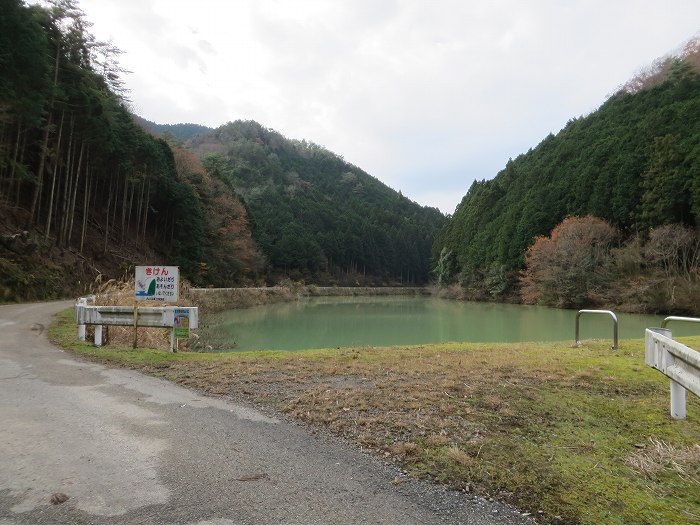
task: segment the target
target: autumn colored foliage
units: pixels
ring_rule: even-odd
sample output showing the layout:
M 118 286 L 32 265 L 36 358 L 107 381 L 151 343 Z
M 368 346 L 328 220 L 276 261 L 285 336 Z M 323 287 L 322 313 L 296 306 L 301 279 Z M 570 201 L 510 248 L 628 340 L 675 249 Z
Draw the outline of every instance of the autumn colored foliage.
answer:
M 223 182 L 213 177 L 205 170 L 200 161 L 193 153 L 180 147 L 173 147 L 177 175 L 180 181 L 191 186 L 202 205 L 205 218 L 202 237 L 202 261 L 193 279 L 200 284 L 227 285 L 258 274 L 264 269 L 264 258 L 260 253 L 252 237 L 247 212 L 241 201 L 227 188 Z
M 610 255 L 610 250 L 618 235 L 615 229 L 606 221 L 597 217 L 587 216 L 585 217 L 569 217 L 556 226 L 550 236 L 539 236 L 526 252 L 525 265 L 521 280 L 521 295 L 525 303 L 543 303 L 561 307 L 576 307 L 591 303 L 599 288 L 605 285 L 605 279 L 602 270 L 605 266 Z
M 612 306 L 625 310 L 645 312 L 699 312 L 700 304 L 697 298 L 700 291 L 700 237 L 694 229 L 677 224 L 660 226 L 649 231 L 648 236 L 636 235 L 624 243 L 620 243 L 621 236 L 618 230 L 602 219 L 592 216 L 567 218 L 553 229 L 550 236 L 539 236 L 526 252 L 524 269 L 520 279 L 520 295 L 524 303 L 574 308 L 586 306 Z

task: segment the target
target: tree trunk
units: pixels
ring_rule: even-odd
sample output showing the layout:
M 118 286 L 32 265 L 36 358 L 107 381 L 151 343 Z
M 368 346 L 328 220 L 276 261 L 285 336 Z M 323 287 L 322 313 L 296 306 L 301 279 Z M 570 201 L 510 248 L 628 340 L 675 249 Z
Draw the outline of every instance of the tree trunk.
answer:
M 9 175 L 6 184 L 3 180 L 3 186 L 6 186 L 5 193 L 7 197 L 7 201 L 9 202 L 12 189 L 13 182 L 14 182 L 19 153 L 19 149 L 21 141 L 21 120 L 17 124 L 17 133 L 14 147 L 13 158 L 11 166 Z
M 126 206 L 128 194 L 128 173 L 129 172 L 125 171 L 124 178 L 124 184 L 122 200 L 121 228 L 121 237 L 122 243 L 125 239 L 126 221 L 126 215 L 127 211 Z
M 90 171 L 89 168 L 89 150 L 88 152 L 88 161 L 86 164 L 86 172 L 84 194 L 84 200 L 83 211 L 82 224 L 80 244 L 80 253 L 83 254 L 85 236 L 88 218 L 88 204 L 90 200 L 90 194 L 92 183 L 92 181 L 89 176 Z
M 50 232 L 52 220 L 53 212 L 53 206 L 56 182 L 57 176 L 58 166 L 54 166 L 50 195 L 49 206 L 47 216 L 47 221 L 45 233 L 45 238 L 48 239 Z M 63 126 L 65 114 L 65 109 L 61 116 L 61 120 L 59 128 L 57 143 L 57 150 L 60 150 L 60 146 Z
M 110 207 L 112 199 L 112 181 L 110 180 L 109 188 L 109 192 L 107 204 L 106 225 L 105 229 L 104 252 L 107 253 L 108 244 L 108 240 L 110 219 L 109 214 L 110 216 Z
M 145 245 L 146 239 L 147 226 L 148 218 L 148 213 L 150 194 L 150 188 L 151 182 L 149 177 L 147 187 L 145 195 L 144 214 L 143 223 L 143 232 L 142 236 L 143 240 L 143 244 Z
M 40 157 L 36 172 L 35 190 L 33 195 L 29 219 L 32 224 L 38 223 L 38 216 L 35 222 L 35 214 L 39 200 L 43 183 L 44 172 L 48 150 L 48 145 L 55 101 L 55 92 L 58 82 L 60 50 L 60 44 L 57 44 L 54 69 L 54 76 L 51 96 L 48 109 L 48 120 L 44 132 L 40 149 Z
M 76 175 L 75 182 L 73 186 L 73 192 L 71 205 L 70 210 L 70 223 L 68 229 L 67 240 L 67 244 L 70 248 L 73 229 L 77 196 L 80 176 L 82 169 L 82 164 L 85 148 L 85 141 L 81 141 L 80 152 L 76 171 Z
M 75 119 L 72 117 L 71 121 L 65 173 L 65 179 L 62 203 L 61 208 L 61 223 L 58 238 L 60 246 L 66 246 L 67 229 L 70 198 L 72 194 L 73 176 L 72 177 L 75 153 L 74 136 Z
M 114 199 L 114 205 L 112 215 L 112 225 L 116 224 L 117 197 L 119 189 L 119 185 L 118 172 L 115 178 L 114 183 L 115 185 L 113 201 Z M 112 193 L 112 181 L 110 181 L 110 196 Z M 109 207 L 108 210 L 109 213 Z
M 129 200 L 127 216 L 127 221 L 126 230 L 128 233 L 131 229 L 131 221 L 133 206 L 133 201 L 135 190 L 136 183 L 132 183 L 129 193 Z
M 141 183 L 140 192 L 138 199 L 138 202 L 136 216 L 136 234 L 135 238 L 137 247 L 139 246 L 139 242 L 141 227 L 142 216 L 141 214 L 143 206 L 143 202 L 144 192 L 146 184 L 146 175 L 145 170 L 143 176 Z
M 27 141 L 27 135 L 26 132 L 23 138 L 20 157 L 18 163 L 23 164 L 24 162 L 24 157 L 26 149 Z M 17 180 L 16 186 L 15 207 L 19 207 L 20 200 L 21 196 L 21 181 Z

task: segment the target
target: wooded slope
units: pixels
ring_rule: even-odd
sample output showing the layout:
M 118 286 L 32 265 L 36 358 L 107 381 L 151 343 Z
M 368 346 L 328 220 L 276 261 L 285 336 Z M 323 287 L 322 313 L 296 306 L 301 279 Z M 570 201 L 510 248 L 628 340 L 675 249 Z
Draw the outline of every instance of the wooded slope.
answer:
M 513 160 L 492 180 L 475 182 L 443 229 L 433 250 L 443 282 L 459 280 L 464 287 L 484 290 L 494 296 L 511 293 L 519 287 L 519 272 L 523 267 L 526 252 L 538 236 L 547 235 L 566 217 L 592 215 L 606 220 L 621 232 L 619 243 L 638 235 L 643 243 L 652 228 L 672 224 L 696 227 L 700 216 L 700 75 L 697 70 L 697 45 L 690 45 L 683 57 L 669 58 L 656 64 L 654 71 L 631 82 L 590 115 L 572 120 L 556 135 L 549 135 L 537 147 Z
M 55 2 L 48 7 L 27 6 L 18 0 L 2 0 L 0 19 L 0 279 L 0 300 L 58 297 L 84 286 L 98 273 L 117 278 L 133 264 L 164 262 L 180 266 L 184 276 L 200 284 L 231 285 L 259 272 L 264 264 L 251 238 L 245 209 L 227 186 L 213 181 L 184 151 L 174 154 L 169 144 L 150 135 L 136 125 L 124 101 L 116 48 L 96 41 L 89 32 L 82 13 L 72 1 Z
M 0 301 L 57 297 L 83 292 L 95 276 L 122 277 L 135 264 L 166 263 L 180 266 L 183 276 L 199 286 L 224 286 L 274 280 L 285 276 L 345 283 L 372 276 L 376 283 L 424 283 L 430 278 L 431 248 L 444 218 L 438 210 L 420 207 L 336 155 L 312 143 L 292 141 L 254 122 L 233 122 L 214 131 L 196 124 L 156 125 L 130 114 L 118 64 L 119 50 L 113 45 L 96 41 L 75 0 L 55 0 L 45 7 L 25 5 L 21 0 L 0 0 L 0 297 Z M 186 139 L 205 162 L 182 145 Z
M 253 235 L 274 271 L 303 275 L 343 273 L 360 276 L 375 276 L 386 280 L 407 283 L 426 283 L 430 277 L 432 245 L 444 219 L 439 210 L 418 205 L 328 150 L 313 143 L 291 140 L 253 121 L 230 122 L 211 133 L 194 137 L 187 145 L 201 157 L 204 165 L 212 175 L 224 181 L 244 199 L 253 225 Z

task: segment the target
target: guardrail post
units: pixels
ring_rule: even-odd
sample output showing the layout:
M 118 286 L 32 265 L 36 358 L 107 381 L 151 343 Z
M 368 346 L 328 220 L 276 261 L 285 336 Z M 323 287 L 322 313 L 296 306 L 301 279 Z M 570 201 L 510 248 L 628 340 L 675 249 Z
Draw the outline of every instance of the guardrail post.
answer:
M 80 341 L 85 341 L 86 337 L 86 325 L 84 324 L 79 324 L 78 327 L 78 337 Z M 78 307 L 82 307 L 87 306 L 87 299 L 85 298 L 79 298 L 77 304 Z
M 103 326 L 101 325 L 95 325 L 95 329 L 94 344 L 97 348 L 102 346 L 102 338 Z
M 686 419 L 687 415 L 686 402 L 686 394 L 688 390 L 700 396 L 700 353 L 693 349 L 673 339 L 671 331 L 664 328 L 647 328 L 645 332 L 645 363 L 649 366 L 658 370 L 670 379 L 670 407 L 671 417 L 675 419 Z
M 686 419 L 687 415 L 686 408 L 686 388 L 672 379 L 670 383 L 671 403 L 671 416 L 675 419 Z M 662 322 L 661 327 L 665 329 L 667 325 L 670 321 L 674 321 L 700 323 L 700 318 L 695 318 L 675 316 L 668 316 Z M 671 332 L 668 330 L 668 337 L 671 338 Z M 672 360 L 675 358 L 671 357 L 669 358 Z
M 687 418 L 686 405 L 686 389 L 679 383 L 671 379 L 670 382 L 670 409 L 672 418 L 681 420 Z M 674 364 L 675 358 L 669 352 L 664 350 L 662 356 L 662 367 L 665 369 Z M 677 320 L 679 319 L 666 318 L 662 324 L 662 329 L 655 332 L 671 339 L 673 338 L 671 330 L 664 328 L 669 320 Z
M 138 345 L 138 325 L 139 307 L 137 303 L 134 308 L 134 323 L 133 321 L 134 329 L 134 335 L 132 347 L 134 349 L 136 349 Z
M 615 313 L 609 310 L 579 310 L 576 315 L 575 330 L 575 344 L 580 347 L 581 343 L 579 333 L 579 324 L 580 316 L 585 313 L 588 314 L 606 314 L 611 316 L 613 320 L 614 325 L 613 332 L 613 344 L 612 349 L 614 350 L 618 349 L 618 321 L 617 317 Z
M 682 385 L 672 380 L 670 382 L 671 410 L 671 416 L 675 419 L 686 419 L 687 415 L 686 408 L 686 390 Z

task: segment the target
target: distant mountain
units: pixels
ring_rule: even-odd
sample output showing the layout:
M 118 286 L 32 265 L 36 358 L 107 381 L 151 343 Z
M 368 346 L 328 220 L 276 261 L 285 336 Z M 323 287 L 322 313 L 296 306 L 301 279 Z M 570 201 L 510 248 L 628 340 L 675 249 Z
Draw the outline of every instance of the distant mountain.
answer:
M 671 224 L 695 227 L 700 225 L 700 59 L 700 43 L 694 39 L 679 56 L 670 56 L 658 61 L 648 70 L 626 84 L 590 115 L 572 120 L 557 134 L 546 137 L 537 147 L 509 162 L 494 179 L 475 182 L 445 225 L 434 248 L 436 260 L 442 255 L 441 269 L 450 280 L 458 280 L 466 287 L 491 289 L 492 295 L 517 288 L 519 271 L 523 268 L 526 251 L 538 236 L 548 235 L 565 217 L 592 215 L 602 218 L 620 230 L 623 241 L 639 233 L 643 244 L 650 228 Z
M 199 124 L 189 123 L 167 124 L 159 124 L 147 120 L 142 117 L 134 116 L 136 122 L 147 131 L 153 134 L 166 137 L 171 136 L 182 142 L 189 140 L 197 135 L 213 131 L 213 129 Z
M 418 205 L 337 155 L 313 143 L 288 139 L 277 132 L 252 121 L 236 121 L 225 125 L 209 133 L 195 136 L 186 145 L 200 156 L 205 167 L 212 175 L 224 181 L 245 200 L 253 228 L 253 236 L 274 271 L 299 275 L 328 274 L 352 274 L 378 277 L 386 282 L 425 283 L 430 278 L 431 248 L 445 218 L 439 210 Z

